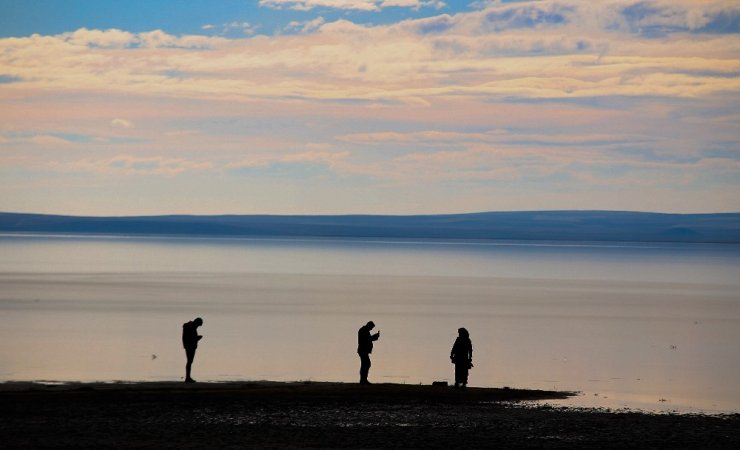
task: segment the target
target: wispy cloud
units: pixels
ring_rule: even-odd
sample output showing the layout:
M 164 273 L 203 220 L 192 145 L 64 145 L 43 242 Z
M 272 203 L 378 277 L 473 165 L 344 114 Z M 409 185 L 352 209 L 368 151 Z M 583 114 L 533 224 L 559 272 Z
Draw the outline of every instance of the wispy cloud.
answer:
M 444 131 L 428 130 L 428 131 L 406 132 L 391 132 L 359 133 L 337 136 L 337 140 L 358 143 L 375 143 L 379 144 L 396 143 L 417 143 L 421 142 L 436 143 L 462 142 L 473 141 L 486 141 L 503 136 L 507 134 L 505 130 L 495 130 L 482 133 L 468 133 L 452 131 Z
M 313 164 L 323 165 L 329 168 L 336 168 L 349 156 L 349 152 L 345 151 L 309 150 L 304 152 L 292 153 L 281 155 L 254 157 L 229 162 L 223 166 L 227 169 L 262 168 L 278 164 L 290 164 L 294 165 Z
M 179 158 L 151 157 L 142 157 L 130 155 L 119 155 L 111 158 L 95 159 L 90 158 L 71 162 L 50 161 L 47 165 L 47 169 L 63 172 L 77 172 L 108 175 L 177 175 L 187 172 L 208 170 L 212 168 L 212 163 L 191 161 Z
M 24 140 L 33 144 L 43 146 L 52 146 L 50 147 L 59 146 L 68 146 L 72 143 L 65 139 L 56 136 L 46 135 L 37 135 L 22 140 Z
M 257 33 L 260 27 L 249 22 L 242 21 L 242 22 L 235 21 L 218 25 L 212 24 L 207 24 L 202 26 L 201 29 L 207 32 L 216 32 L 221 35 L 230 35 L 236 32 L 237 33 L 243 36 L 251 36 Z
M 286 27 L 286 31 L 297 31 L 305 33 L 308 33 L 316 31 L 327 21 L 322 17 L 318 17 L 308 21 L 293 21 L 289 23 Z
M 371 11 L 379 11 L 385 8 L 392 7 L 397 7 L 417 9 L 424 7 L 433 7 L 438 9 L 444 7 L 445 3 L 440 0 L 259 0 L 259 5 L 278 9 L 282 8 L 306 11 L 316 8 L 328 8 L 344 10 Z
M 116 118 L 111 121 L 111 126 L 118 128 L 122 128 L 127 129 L 133 127 L 133 123 L 129 121 L 124 119 Z

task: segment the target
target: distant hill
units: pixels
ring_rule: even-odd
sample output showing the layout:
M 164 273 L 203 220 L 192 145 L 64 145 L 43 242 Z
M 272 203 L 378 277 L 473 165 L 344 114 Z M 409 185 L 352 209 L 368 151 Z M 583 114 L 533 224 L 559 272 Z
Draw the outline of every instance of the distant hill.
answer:
M 67 233 L 90 234 L 250 237 L 364 237 L 450 239 L 501 239 L 524 240 L 668 242 L 699 242 L 740 243 L 740 213 L 702 214 L 673 214 L 603 211 L 542 211 L 538 212 L 491 212 L 460 214 L 396 216 L 376 215 L 298 216 L 255 215 L 194 216 L 182 215 L 125 217 L 85 217 L 15 213 L 0 213 L 0 232 Z

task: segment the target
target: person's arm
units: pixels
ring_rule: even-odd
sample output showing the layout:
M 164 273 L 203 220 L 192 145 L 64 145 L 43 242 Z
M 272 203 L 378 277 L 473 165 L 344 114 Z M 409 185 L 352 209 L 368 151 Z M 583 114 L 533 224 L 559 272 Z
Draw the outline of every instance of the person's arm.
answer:
M 371 339 L 374 341 L 378 340 L 380 335 L 380 334 L 379 330 L 378 332 L 371 336 Z

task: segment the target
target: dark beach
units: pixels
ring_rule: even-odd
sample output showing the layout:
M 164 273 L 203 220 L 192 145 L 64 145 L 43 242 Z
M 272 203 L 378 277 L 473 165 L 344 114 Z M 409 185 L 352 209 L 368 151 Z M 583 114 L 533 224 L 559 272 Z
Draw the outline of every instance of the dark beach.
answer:
M 10 383 L 0 384 L 0 440 L 5 448 L 400 448 L 483 448 L 487 447 L 586 448 L 734 448 L 740 440 L 740 414 L 718 416 L 669 414 L 560 408 L 533 401 L 566 398 L 573 393 L 529 390 L 468 388 L 464 391 L 446 387 L 388 384 L 365 386 L 354 384 L 310 382 L 282 383 L 266 382 L 199 383 L 193 384 L 159 382 L 155 383 L 74 383 L 64 384 Z

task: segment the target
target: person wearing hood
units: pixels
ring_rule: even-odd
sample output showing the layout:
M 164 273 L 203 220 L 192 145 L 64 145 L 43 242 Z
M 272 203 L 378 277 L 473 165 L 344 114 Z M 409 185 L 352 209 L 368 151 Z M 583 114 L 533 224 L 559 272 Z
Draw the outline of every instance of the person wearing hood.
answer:
M 466 387 L 468 380 L 469 369 L 473 367 L 472 360 L 472 343 L 469 337 L 468 331 L 464 328 L 458 328 L 458 336 L 452 348 L 450 356 L 451 361 L 455 366 L 455 387 Z

